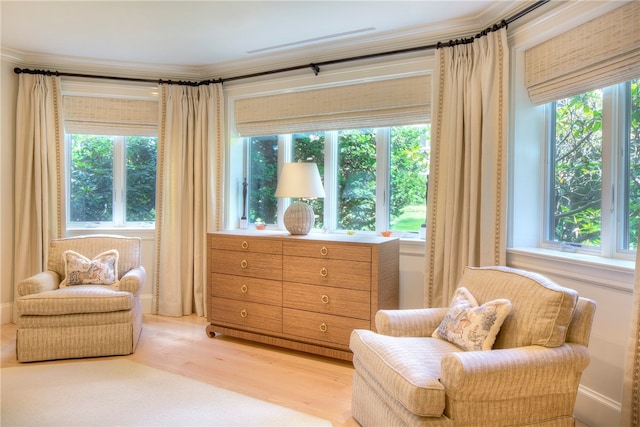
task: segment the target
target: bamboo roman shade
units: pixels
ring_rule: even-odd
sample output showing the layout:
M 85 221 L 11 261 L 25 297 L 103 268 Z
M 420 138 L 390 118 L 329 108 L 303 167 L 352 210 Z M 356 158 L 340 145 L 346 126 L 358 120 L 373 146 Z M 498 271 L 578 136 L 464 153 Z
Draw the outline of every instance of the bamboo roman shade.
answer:
M 243 136 L 252 136 L 285 134 L 303 132 L 362 128 L 429 123 L 430 119 L 431 75 L 410 77 L 372 82 L 258 97 L 237 100 L 235 104 L 235 118 L 237 131 Z
M 526 84 L 530 99 L 536 104 L 542 104 L 640 77 L 640 2 L 632 1 L 616 9 L 527 50 L 525 54 Z
M 159 110 L 157 101 L 117 98 L 78 96 L 63 96 L 63 109 L 65 132 L 69 134 L 79 133 L 84 134 L 109 135 L 144 136 L 157 136 Z

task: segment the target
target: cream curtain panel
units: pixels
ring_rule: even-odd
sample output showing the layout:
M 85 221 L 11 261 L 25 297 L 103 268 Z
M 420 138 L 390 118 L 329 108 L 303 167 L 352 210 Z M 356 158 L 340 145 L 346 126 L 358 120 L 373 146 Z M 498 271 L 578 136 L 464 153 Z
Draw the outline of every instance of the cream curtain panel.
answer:
M 427 307 L 447 306 L 465 266 L 505 265 L 506 259 L 506 181 L 509 61 L 506 29 L 502 28 L 468 44 L 438 49 L 436 53 L 436 66 L 434 70 L 434 90 L 430 170 L 428 192 L 428 209 L 425 274 L 425 303 Z
M 62 237 L 65 218 L 64 161 L 63 149 L 64 135 L 61 106 L 62 106 L 60 77 L 22 73 L 19 78 L 16 118 L 15 185 L 14 208 L 14 276 L 17 281 L 37 273 L 45 269 L 50 239 Z
M 158 144 L 156 235 L 156 269 L 154 289 L 154 311 L 158 314 L 170 316 L 183 316 L 194 312 L 200 316 L 206 315 L 206 232 L 221 229 L 222 212 L 223 146 L 223 101 L 220 83 L 196 86 L 172 85 L 161 85 L 160 125 Z
M 305 132 L 419 124 L 430 122 L 431 79 L 430 75 L 417 76 L 363 83 L 274 95 L 240 99 L 236 101 L 234 114 L 237 131 L 244 137 L 251 136 L 272 135 Z
M 625 427 L 636 427 L 640 426 L 640 250 L 636 250 L 636 256 L 634 286 L 630 329 L 630 333 L 625 363 L 625 372 L 623 383 L 622 420 L 621 425 Z
M 527 50 L 525 54 L 525 80 L 530 99 L 536 104 L 543 104 L 637 78 L 640 74 L 640 1 L 632 1 L 627 4 Z

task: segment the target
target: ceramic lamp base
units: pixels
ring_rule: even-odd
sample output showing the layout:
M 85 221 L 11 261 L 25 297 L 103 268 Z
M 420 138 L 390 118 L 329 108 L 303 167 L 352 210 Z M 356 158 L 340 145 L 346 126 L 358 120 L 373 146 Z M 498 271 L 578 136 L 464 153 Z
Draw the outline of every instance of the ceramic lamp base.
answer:
M 286 229 L 293 235 L 305 235 L 310 232 L 315 222 L 315 217 L 314 212 L 311 206 L 304 202 L 296 201 L 289 206 L 284 215 L 284 224 Z

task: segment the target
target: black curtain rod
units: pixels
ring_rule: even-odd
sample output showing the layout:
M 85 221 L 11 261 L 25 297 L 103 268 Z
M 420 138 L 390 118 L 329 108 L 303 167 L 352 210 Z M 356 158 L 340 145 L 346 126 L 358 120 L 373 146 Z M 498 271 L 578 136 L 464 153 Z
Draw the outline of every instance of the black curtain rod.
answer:
M 442 48 L 471 43 L 476 39 L 485 36 L 490 32 L 495 31 L 507 26 L 511 23 L 550 1 L 551 0 L 539 0 L 518 13 L 480 32 L 472 37 L 459 39 L 428 45 L 369 54 L 338 59 L 259 72 L 225 78 L 204 80 L 199 82 L 183 81 L 162 80 L 109 76 L 69 73 L 55 71 L 24 69 L 17 67 L 13 69 L 16 74 L 24 73 L 87 78 L 105 79 L 134 82 L 141 82 L 163 84 L 173 84 L 195 86 L 219 83 L 276 74 L 310 68 L 316 76 L 319 74 L 321 66 L 333 65 L 335 64 L 356 61 L 394 55 L 410 53 L 421 51 L 438 49 Z

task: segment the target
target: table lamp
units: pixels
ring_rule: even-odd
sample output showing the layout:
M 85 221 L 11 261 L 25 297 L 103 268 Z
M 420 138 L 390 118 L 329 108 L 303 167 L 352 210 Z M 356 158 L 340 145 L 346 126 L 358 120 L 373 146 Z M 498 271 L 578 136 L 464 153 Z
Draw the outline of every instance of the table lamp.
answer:
M 305 198 L 309 199 L 314 198 L 325 197 L 325 193 L 323 187 L 317 165 L 314 163 L 296 162 L 298 163 L 285 163 L 280 174 L 276 191 L 275 196 L 281 198 Z M 286 210 L 284 216 L 284 224 L 286 229 L 293 235 L 305 235 L 309 233 L 315 222 L 314 211 L 310 205 L 301 201 L 295 201 Z

